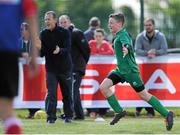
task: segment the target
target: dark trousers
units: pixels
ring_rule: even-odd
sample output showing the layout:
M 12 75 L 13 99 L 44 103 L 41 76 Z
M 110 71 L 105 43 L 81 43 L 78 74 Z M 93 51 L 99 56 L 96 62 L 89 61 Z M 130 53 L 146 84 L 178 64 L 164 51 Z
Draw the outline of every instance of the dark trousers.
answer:
M 84 118 L 84 114 L 81 102 L 80 93 L 80 91 L 79 90 L 82 79 L 82 75 L 78 72 L 74 72 L 73 75 L 73 102 L 75 117 L 80 118 Z
M 29 116 L 34 116 L 35 113 L 39 110 L 41 109 L 39 108 L 32 108 L 28 109 L 29 111 Z
M 45 103 L 45 108 L 47 115 L 47 120 L 51 119 L 55 120 L 57 119 L 56 115 L 57 99 L 57 94 L 58 82 L 60 85 L 61 91 L 63 99 L 62 98 L 64 113 L 66 118 L 72 118 L 73 114 L 72 105 L 72 74 L 70 73 L 66 73 L 58 75 L 54 74 L 55 73 L 46 72 L 46 77 L 47 93 Z
M 147 114 L 152 114 L 154 117 L 155 114 L 154 109 L 151 107 L 144 107 L 147 112 Z M 136 112 L 140 112 L 139 113 L 142 111 L 143 107 L 136 107 Z
M 109 109 L 110 108 L 88 108 L 87 111 L 88 111 L 88 115 L 92 112 L 94 112 L 100 115 L 100 116 L 104 116 L 107 112 Z

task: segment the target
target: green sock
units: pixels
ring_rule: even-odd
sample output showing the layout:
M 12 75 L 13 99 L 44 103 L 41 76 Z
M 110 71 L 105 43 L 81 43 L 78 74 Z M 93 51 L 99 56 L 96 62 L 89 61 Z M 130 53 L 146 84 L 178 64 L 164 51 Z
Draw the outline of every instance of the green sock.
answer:
M 168 113 L 168 111 L 160 102 L 155 96 L 152 96 L 150 100 L 148 102 L 151 106 L 152 104 L 152 107 L 162 115 L 162 116 L 167 117 Z
M 108 102 L 114 111 L 115 113 L 119 113 L 122 112 L 122 108 L 119 104 L 117 99 L 116 98 L 114 94 L 112 95 L 111 96 L 107 98 Z

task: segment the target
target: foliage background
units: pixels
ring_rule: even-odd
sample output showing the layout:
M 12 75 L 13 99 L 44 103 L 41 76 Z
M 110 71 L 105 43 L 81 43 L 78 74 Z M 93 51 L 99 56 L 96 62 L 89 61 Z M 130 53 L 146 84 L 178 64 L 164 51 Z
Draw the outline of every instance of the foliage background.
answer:
M 117 0 L 36 0 L 38 6 L 39 14 L 38 13 L 39 19 L 40 29 L 42 30 L 44 26 L 44 20 L 43 22 L 44 14 L 49 10 L 55 10 L 58 16 L 65 14 L 69 15 L 72 21 L 75 25 L 83 31 L 84 31 L 89 28 L 88 27 L 88 23 L 90 18 L 94 16 L 98 16 L 101 21 L 101 27 L 104 28 L 107 34 L 110 34 L 107 26 L 108 22 L 108 15 L 114 12 L 123 11 L 126 16 L 127 21 L 126 25 L 128 30 L 131 34 L 134 40 L 139 32 L 140 32 L 140 8 L 139 11 L 133 9 L 132 7 L 138 5 L 123 5 L 119 7 L 116 10 L 113 6 L 113 1 L 119 1 Z M 135 1 L 140 5 L 140 1 L 143 1 L 144 5 L 144 18 L 146 18 L 151 17 L 155 19 L 157 29 L 164 33 L 167 39 L 169 48 L 180 48 L 180 38 L 178 38 L 180 35 L 180 11 L 179 13 L 180 5 L 180 0 L 132 0 Z M 122 3 L 126 1 L 133 1 L 131 0 L 121 0 Z
M 101 21 L 101 27 L 105 29 L 107 32 L 107 19 L 109 14 L 113 12 L 111 1 L 112 0 L 52 0 L 38 0 L 37 3 L 38 3 L 39 11 L 39 17 L 41 21 L 39 22 L 42 30 L 43 26 L 43 23 L 44 13 L 49 10 L 53 10 L 57 12 L 58 17 L 63 14 L 67 14 L 71 19 L 72 21 L 76 26 L 77 27 L 84 31 L 88 28 L 88 23 L 90 18 L 94 16 L 97 16 Z
M 180 33 L 180 13 L 179 11 L 180 7 L 180 0 L 158 0 L 160 2 L 157 2 L 157 0 L 154 0 L 149 1 L 145 0 L 145 5 L 146 3 L 147 7 L 145 10 L 146 15 L 149 16 L 153 17 L 158 23 L 157 24 L 157 28 L 158 28 L 165 34 L 169 44 L 169 48 L 180 47 L 180 37 L 179 39 Z

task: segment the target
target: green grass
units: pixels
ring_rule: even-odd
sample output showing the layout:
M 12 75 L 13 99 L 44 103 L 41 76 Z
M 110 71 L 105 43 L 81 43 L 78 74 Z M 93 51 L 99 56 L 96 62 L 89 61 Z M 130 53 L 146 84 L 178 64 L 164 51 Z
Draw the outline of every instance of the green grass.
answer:
M 66 124 L 61 120 L 57 120 L 55 124 L 51 124 L 51 125 L 46 123 L 46 119 L 38 119 L 28 120 L 24 118 L 27 113 L 27 110 L 20 110 L 16 111 L 18 116 L 21 117 L 24 127 L 24 133 L 27 134 L 176 134 L 180 133 L 180 122 L 179 111 L 180 109 L 176 108 L 170 109 L 174 111 L 175 111 L 176 117 L 175 115 L 174 126 L 172 130 L 173 131 L 166 131 L 164 120 L 164 119 L 157 114 L 155 118 L 148 118 L 146 117 L 144 111 L 143 114 L 140 118 L 135 118 L 135 117 L 131 115 L 134 111 L 136 109 L 132 108 L 134 109 L 127 109 L 129 115 L 121 120 L 119 123 L 113 126 L 110 126 L 109 123 L 111 121 L 112 117 L 107 117 L 105 118 L 106 122 L 95 122 L 94 119 L 88 117 L 87 116 L 85 121 L 72 121 L 74 122 L 70 124 Z M 1 126 L 0 129 L 0 133 L 3 133 L 2 128 Z
M 131 118 L 127 117 L 123 119 L 116 125 L 110 127 L 109 123 L 111 119 L 109 118 L 106 119 L 106 122 L 96 122 L 95 123 L 93 119 L 88 118 L 84 121 L 75 121 L 74 120 L 72 124 L 64 124 L 62 120 L 57 120 L 55 124 L 46 124 L 45 119 L 41 119 L 27 120 L 23 119 L 22 121 L 24 125 L 24 133 L 27 134 L 133 134 L 131 133 L 138 134 L 176 134 L 180 133 L 180 118 L 175 118 L 175 123 L 173 128 L 172 131 L 166 131 L 165 126 L 163 119 L 159 118 Z M 1 128 L 0 130 L 2 134 L 3 133 Z

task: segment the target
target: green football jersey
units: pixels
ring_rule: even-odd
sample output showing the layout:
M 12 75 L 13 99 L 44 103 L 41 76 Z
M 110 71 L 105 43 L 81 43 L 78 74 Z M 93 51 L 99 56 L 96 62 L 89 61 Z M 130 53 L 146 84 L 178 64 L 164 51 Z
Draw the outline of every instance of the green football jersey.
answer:
M 114 41 L 114 46 L 115 52 L 117 63 L 117 67 L 119 70 L 120 74 L 125 74 L 133 72 L 139 72 L 139 69 L 137 64 L 136 63 L 134 53 L 132 39 L 124 27 L 123 29 L 122 29 L 118 32 L 116 34 Z M 128 46 L 128 53 L 124 58 L 123 55 L 122 47 L 124 45 Z

